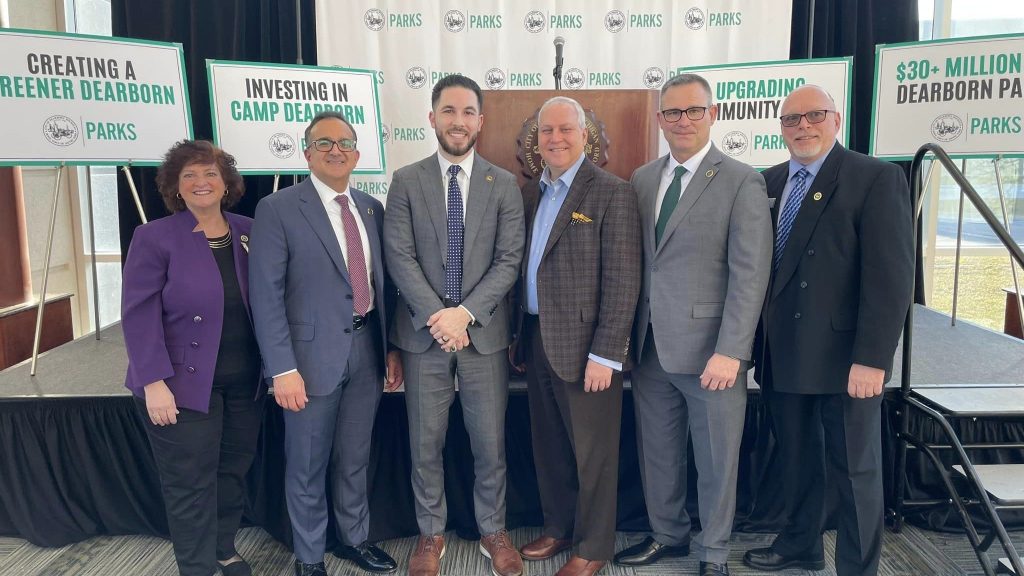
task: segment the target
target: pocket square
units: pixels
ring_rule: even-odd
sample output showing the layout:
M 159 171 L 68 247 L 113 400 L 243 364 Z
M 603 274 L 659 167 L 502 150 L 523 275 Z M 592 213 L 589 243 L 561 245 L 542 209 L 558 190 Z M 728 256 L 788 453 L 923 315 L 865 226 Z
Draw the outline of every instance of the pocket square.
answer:
M 573 212 L 571 217 L 573 223 L 581 222 L 582 223 L 591 223 L 592 219 L 581 213 Z

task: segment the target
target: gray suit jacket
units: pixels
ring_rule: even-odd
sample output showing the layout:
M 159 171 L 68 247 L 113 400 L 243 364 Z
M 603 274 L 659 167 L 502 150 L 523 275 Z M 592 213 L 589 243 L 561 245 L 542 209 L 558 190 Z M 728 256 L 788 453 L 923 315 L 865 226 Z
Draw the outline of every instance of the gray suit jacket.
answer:
M 773 236 L 764 178 L 751 167 L 727 157 L 713 145 L 691 179 L 668 223 L 660 245 L 655 245 L 656 201 L 661 176 L 668 162 L 667 155 L 636 169 L 631 183 L 638 194 L 643 236 L 644 272 L 634 331 L 635 350 L 638 358 L 642 352 L 648 324 L 652 324 L 663 368 L 670 373 L 700 374 L 713 353 L 717 352 L 746 362 L 751 359 L 753 339 L 770 275 Z
M 436 154 L 394 172 L 388 195 L 388 209 L 384 221 L 384 249 L 390 275 L 399 291 L 390 338 L 394 345 L 406 351 L 419 353 L 427 350 L 435 342 L 425 324 L 431 315 L 443 308 L 445 269 L 448 248 L 446 198 L 438 158 Z M 464 215 L 463 304 L 476 319 L 469 329 L 471 343 L 481 354 L 490 354 L 508 347 L 511 341 L 509 312 L 506 296 L 515 283 L 523 253 L 525 239 L 522 197 L 513 174 L 495 166 L 476 154 L 472 170 Z
M 250 298 L 254 330 L 263 357 L 266 376 L 274 376 L 296 368 L 304 379 L 307 393 L 313 395 L 327 395 L 339 385 L 345 373 L 352 339 L 352 291 L 347 268 L 339 243 L 320 198 L 310 179 L 265 197 L 257 205 L 250 243 L 249 268 Z M 381 325 L 381 335 L 386 334 L 387 309 L 384 264 L 379 237 L 384 211 L 380 202 L 367 194 L 350 187 L 350 193 L 367 231 L 372 259 L 375 305 Z M 382 337 L 380 353 L 382 372 L 386 340 Z

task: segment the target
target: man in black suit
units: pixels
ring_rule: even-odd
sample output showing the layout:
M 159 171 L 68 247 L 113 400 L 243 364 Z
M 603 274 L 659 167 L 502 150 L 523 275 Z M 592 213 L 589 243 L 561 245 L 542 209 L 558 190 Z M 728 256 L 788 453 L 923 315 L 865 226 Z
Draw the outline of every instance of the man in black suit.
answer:
M 787 521 L 771 547 L 751 550 L 743 558 L 748 566 L 766 571 L 788 568 L 824 569 L 822 536 L 826 483 L 837 486 L 840 500 L 835 563 L 839 576 L 877 574 L 883 527 L 883 494 L 880 409 L 884 382 L 890 377 L 893 356 L 911 299 L 914 265 L 911 206 L 906 178 L 898 167 L 846 149 L 835 141 L 842 119 L 832 99 L 821 87 L 805 85 L 791 93 L 783 103 L 780 117 L 782 132 L 792 159 L 764 172 L 776 227 L 773 272 L 761 318 L 759 341 L 755 346 L 756 378 L 765 390 L 786 477 Z

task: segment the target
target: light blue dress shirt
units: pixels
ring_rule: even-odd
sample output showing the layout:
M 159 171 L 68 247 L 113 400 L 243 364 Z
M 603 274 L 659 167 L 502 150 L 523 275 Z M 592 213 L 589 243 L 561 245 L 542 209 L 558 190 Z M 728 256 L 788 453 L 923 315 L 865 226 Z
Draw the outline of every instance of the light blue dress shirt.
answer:
M 580 167 L 585 160 L 585 155 L 581 154 L 580 158 L 559 177 L 552 182 L 549 168 L 545 168 L 540 179 L 540 196 L 533 224 L 526 277 L 526 311 L 533 315 L 539 314 L 539 303 L 537 289 L 537 273 L 555 220 L 566 198 L 573 181 Z M 622 371 L 622 363 L 612 361 L 590 353 L 589 358 L 594 361 L 618 371 Z
M 808 165 L 805 165 L 792 158 L 789 162 L 789 176 L 784 187 L 776 217 L 776 223 L 778 223 L 778 218 L 780 218 L 793 186 L 793 176 L 802 169 L 808 170 L 809 175 L 806 179 L 806 190 L 810 191 L 817 174 L 825 161 L 834 148 L 835 141 L 827 153 Z

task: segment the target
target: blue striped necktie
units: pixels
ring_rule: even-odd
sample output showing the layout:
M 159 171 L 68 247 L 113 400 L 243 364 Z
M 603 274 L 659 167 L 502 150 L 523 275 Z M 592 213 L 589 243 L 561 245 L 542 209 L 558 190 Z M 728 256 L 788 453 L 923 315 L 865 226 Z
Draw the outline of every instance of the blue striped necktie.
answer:
M 449 167 L 449 180 L 447 194 L 447 228 L 448 240 L 447 261 L 445 269 L 445 290 L 447 298 L 456 304 L 461 303 L 463 264 L 464 236 L 463 205 L 462 196 L 457 179 L 460 169 L 459 164 L 454 164 Z
M 774 248 L 773 269 L 777 269 L 781 261 L 783 252 L 789 235 L 807 190 L 807 179 L 810 174 L 805 168 L 801 168 L 793 177 L 793 184 L 778 222 Z

